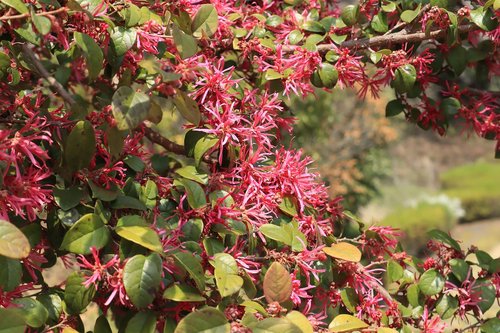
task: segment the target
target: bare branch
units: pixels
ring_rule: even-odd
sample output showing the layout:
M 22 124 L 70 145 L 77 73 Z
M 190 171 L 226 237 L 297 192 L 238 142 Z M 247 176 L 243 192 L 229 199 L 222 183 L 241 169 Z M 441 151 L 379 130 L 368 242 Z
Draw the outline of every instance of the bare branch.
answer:
M 438 29 L 425 33 L 426 32 L 408 33 L 405 31 L 369 38 L 365 38 L 356 40 L 349 40 L 344 42 L 339 45 L 331 44 L 322 44 L 316 46 L 319 53 L 324 53 L 337 47 L 352 49 L 364 49 L 371 47 L 389 46 L 395 44 L 400 44 L 424 41 L 427 40 L 436 40 L 446 36 L 448 29 Z M 460 33 L 473 31 L 479 29 L 476 25 L 472 24 L 458 26 L 458 30 Z M 283 47 L 283 52 L 292 52 L 300 46 L 287 46 Z
M 53 77 L 50 74 L 45 68 L 38 58 L 36 56 L 33 51 L 29 48 L 27 44 L 22 44 L 22 50 L 23 54 L 32 62 L 40 76 L 46 80 L 50 85 L 63 99 L 65 101 L 70 105 L 74 105 L 76 102 L 66 89 Z

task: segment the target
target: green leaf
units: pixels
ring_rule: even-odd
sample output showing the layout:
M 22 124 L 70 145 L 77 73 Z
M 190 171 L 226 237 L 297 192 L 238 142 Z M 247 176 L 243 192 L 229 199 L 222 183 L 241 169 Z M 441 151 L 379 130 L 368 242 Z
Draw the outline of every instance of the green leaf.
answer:
M 94 214 L 86 214 L 79 219 L 68 231 L 65 235 L 60 248 L 70 252 L 80 254 L 91 254 L 91 246 L 100 249 L 107 245 L 110 239 L 110 232 L 98 215 Z
M 325 32 L 325 28 L 319 22 L 315 21 L 307 21 L 300 27 L 304 30 L 308 32 L 322 34 L 326 33 Z
M 77 122 L 66 140 L 64 151 L 64 157 L 67 165 L 73 172 L 88 167 L 96 151 L 96 141 L 94 129 L 91 123 L 85 119 Z
M 64 295 L 64 301 L 66 305 L 66 311 L 70 314 L 79 314 L 83 312 L 92 300 L 94 296 L 96 291 L 94 286 L 92 283 L 87 289 L 83 284 L 86 280 L 82 272 L 74 272 L 68 277 L 66 281 L 66 285 Z
M 74 39 L 79 48 L 83 51 L 87 62 L 87 67 L 89 74 L 89 80 L 92 81 L 96 79 L 99 74 L 102 68 L 104 58 L 102 50 L 99 46 L 91 37 L 86 34 L 78 32 L 74 32 Z
M 285 223 L 282 227 L 288 238 L 288 242 L 285 244 L 291 245 L 293 251 L 299 252 L 303 251 L 305 246 L 307 246 L 307 241 L 305 236 L 299 229 L 298 222 L 295 220 L 289 223 Z
M 105 315 L 102 315 L 97 318 L 97 319 L 94 326 L 94 333 L 112 333 L 112 331 L 108 321 Z
M 149 208 L 152 209 L 156 206 L 156 204 L 158 197 L 158 188 L 155 182 L 151 180 L 147 180 L 146 184 L 143 186 L 141 188 L 140 200 Z
M 273 69 L 268 69 L 264 74 L 264 79 L 268 81 L 277 80 L 277 79 L 281 79 L 285 76 Z
M 284 318 L 267 318 L 257 322 L 250 327 L 253 333 L 302 333 L 303 331 L 293 323 L 291 321 Z
M 217 31 L 218 23 L 218 14 L 214 6 L 210 4 L 204 4 L 200 6 L 200 7 L 195 16 L 191 25 L 191 28 L 193 32 L 193 36 L 199 38 L 203 36 L 211 37 Z
M 477 279 L 474 288 L 475 290 L 479 289 L 478 291 L 480 294 L 481 300 L 478 304 L 479 307 L 483 313 L 487 312 L 495 302 L 496 298 L 496 291 L 494 286 L 491 281 L 483 278 Z
M 459 243 L 448 235 L 447 233 L 440 230 L 435 229 L 433 230 L 432 230 L 427 233 L 429 237 L 442 243 L 449 246 L 458 251 L 462 251 L 461 250 Z
M 186 223 L 184 223 L 181 229 L 183 236 L 180 238 L 184 241 L 188 240 L 193 241 L 199 241 L 200 238 L 203 231 L 204 224 L 203 223 L 202 219 L 198 218 L 188 220 Z
M 488 333 L 496 333 L 500 332 L 500 319 L 498 318 L 493 318 L 488 320 L 481 325 L 481 332 Z M 0 331 L 1 333 L 1 328 Z
M 31 327 L 36 328 L 40 327 L 45 324 L 48 318 L 48 312 L 46 308 L 38 301 L 32 298 L 27 297 L 25 298 L 21 298 L 15 299 L 11 302 L 16 305 L 19 312 L 24 318 L 26 324 Z
M 34 10 L 32 10 L 31 13 L 31 18 L 33 22 L 33 23 L 40 34 L 45 35 L 47 35 L 51 30 L 51 23 L 50 19 L 44 16 L 38 15 L 37 16 Z
M 56 202 L 58 206 L 62 209 L 66 211 L 77 206 L 82 199 L 85 193 L 82 189 L 76 186 L 68 188 L 61 189 L 63 188 L 54 187 L 53 191 L 53 195 Z
M 339 243 L 335 243 L 328 247 L 323 248 L 323 252 L 330 256 L 334 258 L 352 262 L 358 262 L 361 260 L 362 254 L 360 250 L 355 246 L 349 243 L 345 242 L 341 242 Z
M 21 259 L 26 258 L 29 254 L 31 250 L 29 241 L 22 231 L 18 229 L 15 225 L 7 221 L 0 219 L 0 255 L 3 256 L 14 259 Z
M 355 290 L 356 289 L 350 288 L 343 288 L 340 293 L 342 301 L 345 306 L 351 313 L 355 313 L 356 312 L 356 308 L 359 304 L 359 297 Z
M 350 332 L 363 329 L 368 327 L 369 325 L 357 318 L 351 315 L 343 314 L 339 314 L 341 315 L 337 315 L 329 325 L 329 330 L 337 333 L 340 332 Z
M 218 138 L 212 135 L 206 135 L 196 142 L 194 149 L 194 157 L 197 168 L 202 160 L 202 159 L 205 154 L 206 153 L 219 142 Z
M 139 7 L 131 3 L 129 3 L 127 8 L 124 9 L 120 11 L 120 15 L 125 19 L 125 24 L 128 28 L 129 27 L 137 25 L 140 21 L 141 19 L 141 11 Z
M 200 294 L 198 290 L 190 286 L 183 284 L 174 284 L 174 285 L 166 289 L 163 295 L 164 298 L 167 299 L 179 302 L 204 302 L 206 299 L 202 296 Z
M 177 91 L 173 98 L 173 101 L 176 108 L 183 117 L 185 119 L 195 125 L 198 125 L 201 119 L 201 114 L 197 103 L 187 94 L 181 90 L 177 90 Z
M 163 253 L 163 248 L 160 239 L 158 235 L 145 220 L 141 216 L 137 215 L 127 215 L 129 216 L 124 216 L 119 219 L 116 226 L 115 231 L 119 236 L 132 242 L 140 245 L 146 248 L 156 252 Z
M 55 324 L 59 322 L 59 319 L 63 311 L 63 302 L 58 292 L 54 292 L 46 293 L 45 292 L 37 296 L 37 300 L 47 309 L 48 313 L 48 317 L 47 324 Z
M 162 261 L 159 255 L 155 253 L 148 256 L 136 255 L 128 260 L 125 265 L 123 272 L 123 281 L 126 292 L 133 304 L 138 308 L 144 308 L 150 304 L 151 304 L 155 297 L 155 295 L 161 282 L 162 266 Z
M 196 54 L 198 50 L 197 42 L 192 36 L 188 35 L 181 30 L 174 24 L 172 27 L 172 34 L 174 41 L 176 47 L 181 57 L 184 59 L 188 58 Z
M 150 106 L 150 99 L 145 93 L 138 92 L 127 86 L 122 86 L 117 89 L 112 98 L 112 107 L 113 115 L 117 122 L 117 126 L 119 130 L 134 129 L 142 123 L 148 117 Z
M 336 68 L 332 64 L 326 63 L 322 63 L 319 67 L 313 74 L 311 78 L 311 82 L 317 87 L 323 87 L 331 89 L 335 86 L 338 80 L 338 72 Z
M 413 87 L 416 81 L 417 75 L 416 70 L 414 66 L 410 64 L 406 64 L 401 66 L 396 69 L 395 75 L 393 83 L 396 90 L 400 93 L 405 93 L 410 91 Z
M 440 105 L 440 108 L 447 117 L 451 117 L 457 114 L 459 109 L 460 109 L 461 105 L 460 101 L 458 99 L 451 97 L 443 99 L 443 100 Z
M 110 33 L 111 45 L 112 45 L 117 56 L 120 57 L 122 56 L 135 45 L 137 36 L 136 30 L 132 28 L 126 28 L 122 26 L 117 26 L 112 29 Z
M 26 328 L 25 320 L 18 309 L 14 308 L 0 308 L 0 333 L 24 333 Z
M 175 172 L 184 178 L 192 180 L 201 184 L 206 185 L 208 182 L 208 175 L 204 173 L 200 173 L 196 168 L 195 166 L 191 165 L 187 165 L 187 166 L 177 169 Z
M 272 27 L 277 27 L 283 23 L 283 19 L 281 16 L 277 15 L 272 15 L 268 17 L 265 22 L 266 25 Z
M 96 199 L 99 199 L 106 202 L 112 201 L 116 199 L 120 193 L 119 189 L 116 185 L 112 184 L 109 189 L 105 189 L 95 184 L 92 180 L 88 180 L 88 183 L 92 191 L 92 197 Z
M 293 196 L 287 195 L 283 197 L 281 202 L 279 206 L 278 206 L 281 211 L 286 214 L 293 217 L 297 215 L 298 214 L 297 209 L 297 205 L 296 200 Z
M 402 102 L 400 100 L 396 99 L 389 102 L 386 107 L 385 116 L 388 117 L 392 117 L 397 115 L 403 112 L 404 110 L 404 106 Z
M 343 22 L 344 22 L 346 26 L 352 26 L 357 23 L 358 20 L 360 15 L 359 6 L 355 5 L 347 5 L 342 9 L 341 14 L 341 18 Z
M 0 0 L 0 2 L 1 2 L 8 6 L 13 8 L 21 14 L 25 14 L 29 12 L 29 10 L 25 3 L 23 1 L 19 0 Z
M 264 277 L 263 286 L 264 295 L 268 303 L 275 302 L 282 303 L 290 299 L 292 291 L 292 280 L 289 273 L 283 265 L 278 262 L 274 262 L 269 268 L 266 273 Z
M 446 60 L 453 70 L 456 76 L 459 76 L 465 69 L 467 65 L 467 53 L 466 49 L 462 46 L 458 45 L 449 50 L 449 51 L 446 55 Z
M 20 261 L 2 256 L 0 256 L 0 289 L 4 292 L 8 292 L 13 290 L 20 285 L 21 281 L 22 273 L 22 267 Z
M 125 333 L 156 333 L 156 327 L 157 319 L 156 314 L 151 311 L 147 312 L 140 312 L 135 314 L 130 320 L 127 324 L 125 331 Z
M 389 279 L 389 282 L 393 282 L 397 281 L 403 277 L 404 271 L 403 267 L 400 264 L 393 260 L 389 260 L 387 264 L 387 275 Z
M 269 238 L 283 243 L 289 245 L 290 241 L 289 237 L 286 234 L 281 226 L 279 226 L 272 224 L 263 224 L 259 229 L 260 232 L 264 235 Z
M 448 295 L 442 295 L 436 304 L 435 309 L 440 318 L 444 320 L 451 318 L 452 318 L 458 308 L 459 303 L 457 299 Z
M 421 4 L 419 4 L 417 8 L 414 10 L 406 10 L 403 12 L 402 13 L 400 17 L 402 21 L 407 22 L 405 23 L 410 23 L 417 17 L 419 13 L 421 8 Z
M 191 180 L 187 179 L 181 179 L 181 182 L 184 187 L 187 194 L 187 199 L 189 204 L 193 209 L 197 209 L 202 207 L 206 205 L 207 201 L 205 193 L 203 188 L 197 183 Z
M 177 252 L 171 256 L 173 256 L 177 265 L 183 268 L 190 276 L 194 281 L 199 291 L 204 292 L 205 286 L 205 277 L 203 268 L 200 262 L 192 253 L 184 252 Z
M 180 321 L 174 332 L 175 333 L 230 333 L 230 325 L 222 312 L 212 307 L 206 307 L 199 310 L 197 310 L 189 314 Z
M 480 6 L 480 7 L 470 11 L 470 16 L 472 21 L 478 26 L 482 29 L 486 31 L 491 31 L 495 29 L 498 25 L 498 21 L 497 21 L 493 12 L 490 8 L 485 8 Z
M 381 11 L 375 16 L 373 18 L 371 22 L 371 26 L 376 32 L 383 33 L 387 32 L 389 28 L 388 25 L 387 19 L 387 15 L 385 12 Z
M 445 284 L 445 280 L 443 276 L 438 272 L 434 268 L 423 273 L 420 278 L 418 284 L 419 288 L 424 295 L 429 296 L 435 295 L 441 292 Z
M 214 273 L 218 290 L 222 297 L 226 297 L 231 295 L 237 292 L 242 288 L 243 284 L 243 280 L 238 274 L 238 266 L 236 261 L 231 255 L 224 253 L 217 253 L 214 258 L 214 266 L 215 268 Z
M 113 202 L 111 205 L 111 208 L 116 209 L 133 209 L 143 211 L 147 210 L 147 208 L 144 203 L 143 203 L 138 199 L 134 197 L 126 196 L 118 196 Z
M 454 258 L 449 261 L 449 264 L 451 268 L 453 274 L 460 282 L 464 282 L 467 278 L 469 275 L 469 270 L 470 268 L 468 263 L 461 259 Z
M 289 43 L 292 45 L 296 45 L 297 44 L 304 38 L 304 34 L 299 30 L 292 30 L 288 36 Z

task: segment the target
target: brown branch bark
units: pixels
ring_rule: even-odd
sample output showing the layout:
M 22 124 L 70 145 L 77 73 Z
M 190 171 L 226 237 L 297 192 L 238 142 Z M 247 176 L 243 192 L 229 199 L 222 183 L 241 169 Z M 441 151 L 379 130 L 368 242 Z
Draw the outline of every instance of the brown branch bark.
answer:
M 148 127 L 144 127 L 144 135 L 152 142 L 161 146 L 166 149 L 166 150 L 179 155 L 185 155 L 185 151 L 184 146 L 178 144 L 162 136 L 157 132 Z
M 409 33 L 405 31 L 369 38 L 365 38 L 356 40 L 349 40 L 344 42 L 339 45 L 331 44 L 320 44 L 316 46 L 319 53 L 324 53 L 337 47 L 352 49 L 365 49 L 370 47 L 391 46 L 389 45 L 417 42 L 428 40 L 436 40 L 444 37 L 447 33 L 447 29 L 438 29 L 428 32 L 430 33 L 421 32 L 413 33 Z M 479 29 L 476 25 L 471 24 L 457 26 L 460 33 L 473 31 Z M 292 52 L 300 46 L 287 46 L 282 48 L 284 52 Z
M 49 72 L 48 72 L 34 53 L 28 46 L 27 44 L 22 44 L 22 50 L 23 54 L 30 60 L 41 77 L 46 80 L 49 84 L 63 99 L 65 101 L 70 105 L 74 105 L 76 103 L 72 96 L 66 90 L 55 78 L 51 76 Z
M 31 14 L 29 13 L 24 13 L 26 14 L 6 15 L 0 17 L 0 21 L 5 21 L 9 20 L 26 18 L 31 16 Z M 49 16 L 51 15 L 69 11 L 69 8 L 65 7 L 62 7 L 55 10 L 44 12 L 37 13 L 34 15 L 39 16 Z

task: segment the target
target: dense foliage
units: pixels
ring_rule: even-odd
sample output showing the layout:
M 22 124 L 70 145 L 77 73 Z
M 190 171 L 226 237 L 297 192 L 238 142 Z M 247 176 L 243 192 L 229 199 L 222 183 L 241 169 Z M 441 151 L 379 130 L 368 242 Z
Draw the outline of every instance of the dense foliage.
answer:
M 423 262 L 407 255 L 397 244 L 398 232 L 388 227 L 366 226 L 340 207 L 339 199 L 329 199 L 326 188 L 307 167 L 311 160 L 300 151 L 287 149 L 280 144 L 281 133 L 291 130 L 294 120 L 283 101 L 293 95 L 308 95 L 314 88 L 355 87 L 361 97 L 391 85 L 398 98 L 388 103 L 387 116 L 403 113 L 411 121 L 444 134 L 450 120 L 486 138 L 500 141 L 499 94 L 487 91 L 487 82 L 500 72 L 499 0 L 463 5 L 450 1 L 367 1 L 341 8 L 333 1 L 307 0 L 262 1 L 198 0 L 152 1 L 40 0 L 0 0 L 0 97 L 1 103 L 0 124 L 0 331 L 21 332 L 84 332 L 80 316 L 93 301 L 104 314 L 95 323 L 95 333 L 110 332 L 109 320 L 123 332 L 354 332 L 444 332 L 447 318 L 469 319 L 468 331 L 499 332 L 499 319 L 485 313 L 500 296 L 499 260 L 475 248 L 465 249 L 443 232 L 432 232 L 429 248 L 434 254 Z M 154 125 L 173 109 L 186 119 L 184 146 L 175 143 L 157 131 Z M 79 268 L 61 285 L 47 285 L 42 274 L 58 261 Z M 472 71 L 476 78 L 470 87 L 461 78 L 462 73 Z

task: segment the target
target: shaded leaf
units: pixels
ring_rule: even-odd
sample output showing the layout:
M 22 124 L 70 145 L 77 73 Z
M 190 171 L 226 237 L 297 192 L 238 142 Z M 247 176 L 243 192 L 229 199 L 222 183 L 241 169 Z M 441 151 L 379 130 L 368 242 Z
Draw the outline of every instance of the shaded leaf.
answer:
M 94 286 L 92 283 L 88 288 L 83 285 L 86 279 L 82 272 L 74 272 L 68 277 L 66 281 L 66 285 L 64 293 L 64 301 L 66 305 L 66 311 L 70 314 L 78 314 L 83 312 L 90 303 L 94 296 L 96 291 Z
M 193 32 L 193 36 L 200 38 L 204 35 L 208 37 L 212 36 L 217 30 L 218 24 L 218 14 L 214 6 L 210 4 L 202 4 L 198 10 L 192 22 L 191 27 Z
M 112 107 L 113 115 L 117 122 L 117 127 L 119 130 L 134 129 L 146 119 L 149 113 L 150 105 L 150 99 L 145 93 L 138 92 L 127 86 L 122 86 L 117 89 L 112 98 Z
M 163 298 L 179 302 L 202 302 L 206 300 L 203 296 L 201 296 L 198 290 L 188 285 L 182 284 L 175 284 L 168 288 L 167 288 L 163 294 Z
M 156 316 L 153 312 L 150 311 L 146 312 L 140 312 L 135 314 L 130 320 L 127 324 L 125 331 L 125 333 L 155 333 L 156 326 L 157 320 Z
M 74 32 L 74 39 L 76 43 L 83 52 L 85 56 L 87 63 L 87 67 L 89 74 L 89 80 L 92 81 L 98 76 L 102 68 L 104 58 L 102 50 L 99 46 L 91 37 L 86 34 L 78 32 Z
M 136 255 L 128 260 L 125 265 L 123 272 L 123 283 L 127 294 L 134 305 L 138 308 L 143 308 L 149 305 L 154 300 L 156 292 L 161 283 L 162 265 L 162 261 L 158 254 L 155 253 L 148 256 Z
M 94 128 L 90 122 L 86 120 L 78 121 L 70 133 L 66 141 L 64 151 L 64 155 L 66 163 L 71 170 L 72 171 L 77 171 L 87 167 L 90 163 L 96 151 L 96 141 Z

